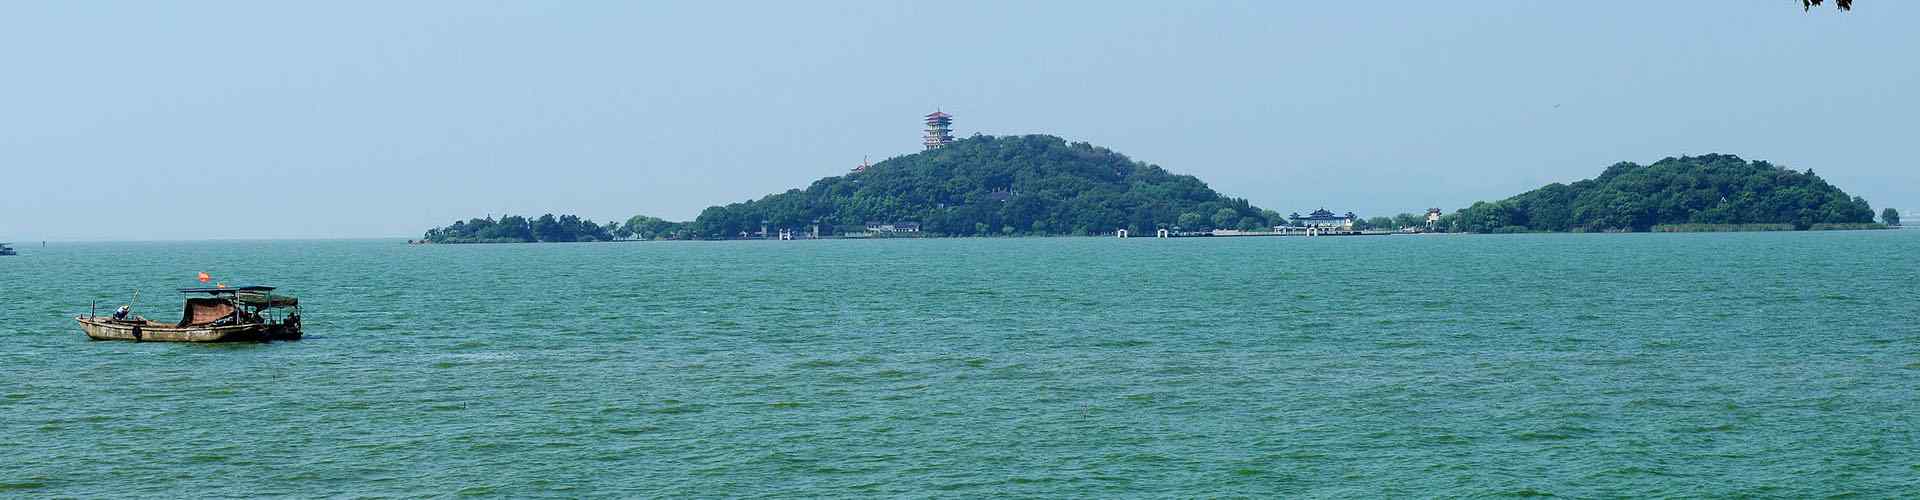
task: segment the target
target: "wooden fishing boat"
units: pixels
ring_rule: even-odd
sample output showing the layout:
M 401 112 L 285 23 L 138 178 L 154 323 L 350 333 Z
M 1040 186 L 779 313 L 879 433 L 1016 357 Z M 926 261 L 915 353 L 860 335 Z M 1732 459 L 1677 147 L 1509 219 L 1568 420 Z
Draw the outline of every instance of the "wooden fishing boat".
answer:
M 186 299 L 182 319 L 176 323 L 164 323 L 130 315 L 120 318 L 89 315 L 75 318 L 89 339 L 179 342 L 217 342 L 297 340 L 302 336 L 299 303 L 295 297 L 273 294 L 274 286 L 243 286 L 239 287 L 187 288 L 179 291 L 189 295 L 204 294 L 208 297 L 190 297 Z

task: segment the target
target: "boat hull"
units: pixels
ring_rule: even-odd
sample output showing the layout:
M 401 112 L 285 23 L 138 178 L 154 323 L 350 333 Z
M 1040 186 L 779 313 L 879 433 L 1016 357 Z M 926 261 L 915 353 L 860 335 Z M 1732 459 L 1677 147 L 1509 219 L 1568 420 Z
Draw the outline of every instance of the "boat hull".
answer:
M 115 321 L 97 318 L 77 317 L 76 320 L 89 338 L 95 340 L 121 340 L 151 342 L 239 342 L 277 340 L 296 340 L 300 338 L 300 332 L 297 325 L 279 325 L 257 324 L 197 327 L 183 327 L 151 322 Z

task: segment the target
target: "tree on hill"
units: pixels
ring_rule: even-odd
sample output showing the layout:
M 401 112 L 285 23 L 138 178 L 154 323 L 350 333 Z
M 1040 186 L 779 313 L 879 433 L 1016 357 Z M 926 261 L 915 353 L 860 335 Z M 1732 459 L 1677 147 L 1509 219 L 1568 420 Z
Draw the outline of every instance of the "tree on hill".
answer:
M 1712 154 L 1695 157 L 1667 158 L 1646 167 L 1624 161 L 1607 168 L 1599 177 L 1567 184 L 1556 183 L 1503 200 L 1477 203 L 1448 216 L 1441 224 L 1456 231 L 1483 232 L 1563 231 L 1645 231 L 1662 224 L 1791 224 L 1802 230 L 1817 224 L 1871 223 L 1873 213 L 1865 199 L 1850 196 L 1819 178 L 1811 169 L 1803 174 L 1762 161 L 1749 162 L 1732 155 Z
M 1043 135 L 994 137 L 978 135 L 932 150 L 888 159 L 857 173 L 821 179 L 806 187 L 743 202 L 706 208 L 686 229 L 700 238 L 724 238 L 757 231 L 764 220 L 773 228 L 803 229 L 817 221 L 829 227 L 859 225 L 871 221 L 920 223 L 924 233 L 940 235 L 1101 234 L 1124 228 L 1141 235 L 1177 225 L 1188 231 L 1277 224 L 1276 213 L 1251 206 L 1246 200 L 1222 196 L 1193 176 L 1172 174 L 1158 166 L 1132 160 L 1111 150 Z
M 659 218 L 642 215 L 636 215 L 628 219 L 622 226 L 622 229 L 630 233 L 631 237 L 644 240 L 681 238 L 685 223 L 667 221 Z

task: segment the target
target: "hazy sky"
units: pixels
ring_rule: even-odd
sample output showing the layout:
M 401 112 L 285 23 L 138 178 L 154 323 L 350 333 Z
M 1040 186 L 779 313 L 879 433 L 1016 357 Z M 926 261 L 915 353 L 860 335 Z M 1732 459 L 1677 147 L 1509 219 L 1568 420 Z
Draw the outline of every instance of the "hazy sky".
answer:
M 602 221 L 642 213 L 682 221 L 709 205 L 750 199 L 842 173 L 868 155 L 875 161 L 918 151 L 919 116 L 939 108 L 955 115 L 958 135 L 1047 133 L 1099 145 L 1206 180 L 1217 190 L 1284 213 L 1321 207 L 1375 216 L 1501 198 L 1550 182 L 1592 177 L 1610 163 L 1721 151 L 1808 169 L 1879 207 L 1920 208 L 1920 134 L 1920 1 L 1861 0 L 1851 14 L 1828 7 L 1804 13 L 1794 0 L 1716 0 L 1676 2 L 858 2 L 372 2 L 5 2 L 0 15 L 0 241 L 415 236 L 430 226 L 487 214 L 569 212 Z

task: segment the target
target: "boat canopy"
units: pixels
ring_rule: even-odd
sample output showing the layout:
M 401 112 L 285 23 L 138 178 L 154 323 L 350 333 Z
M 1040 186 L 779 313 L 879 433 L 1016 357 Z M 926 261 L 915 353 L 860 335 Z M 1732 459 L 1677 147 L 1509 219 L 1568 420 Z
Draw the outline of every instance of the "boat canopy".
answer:
M 274 290 L 276 287 L 268 286 L 246 285 L 244 286 L 218 287 L 207 287 L 185 288 L 179 289 L 179 293 L 206 293 L 215 295 L 224 294 L 230 294 L 242 292 L 265 292 Z
M 226 300 L 214 298 L 191 298 L 186 300 L 183 318 L 178 326 L 183 328 L 209 325 L 233 315 L 236 311 L 234 305 Z
M 249 306 L 260 308 L 275 308 L 298 307 L 298 299 L 292 296 L 266 293 L 262 292 L 243 292 L 235 295 L 236 301 Z
M 204 293 L 214 296 L 231 295 L 233 300 L 244 305 L 259 308 L 275 308 L 298 307 L 298 298 L 291 296 L 271 293 L 276 287 L 268 286 L 249 285 L 247 286 L 183 288 L 179 292 L 189 294 Z

